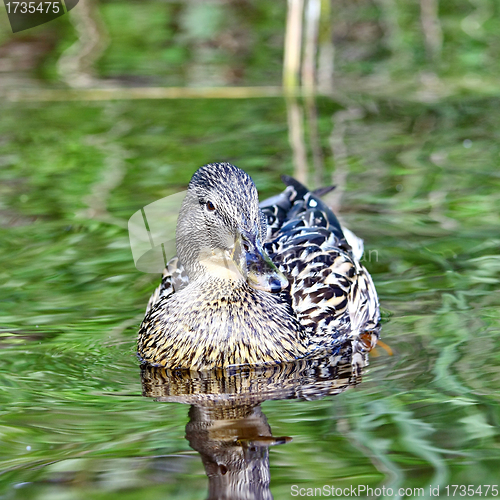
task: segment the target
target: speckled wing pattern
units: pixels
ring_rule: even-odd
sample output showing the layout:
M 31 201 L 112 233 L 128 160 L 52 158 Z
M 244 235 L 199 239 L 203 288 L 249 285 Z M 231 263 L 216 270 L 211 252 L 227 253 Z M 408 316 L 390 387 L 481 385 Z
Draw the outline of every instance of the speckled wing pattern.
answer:
M 151 296 L 146 309 L 146 314 L 148 314 L 151 310 L 160 300 L 160 299 L 167 298 L 175 292 L 180 290 L 189 284 L 189 279 L 185 270 L 181 263 L 179 261 L 177 256 L 169 260 L 162 276 L 162 281 Z
M 287 187 L 283 193 L 261 203 L 261 209 L 267 218 L 268 232 L 265 247 L 273 261 L 289 279 L 289 286 L 281 294 L 291 305 L 301 324 L 306 328 L 313 343 L 320 347 L 331 345 L 334 338 L 336 344 L 349 340 L 356 340 L 356 350 L 372 349 L 378 338 L 380 316 L 376 291 L 370 276 L 354 254 L 333 211 L 315 194 L 291 177 L 282 176 Z

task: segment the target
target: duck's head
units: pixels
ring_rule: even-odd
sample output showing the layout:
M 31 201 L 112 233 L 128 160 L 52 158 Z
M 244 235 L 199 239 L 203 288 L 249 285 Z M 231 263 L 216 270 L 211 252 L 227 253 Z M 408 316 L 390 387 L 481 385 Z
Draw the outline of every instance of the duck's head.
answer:
M 238 168 L 228 163 L 216 163 L 203 166 L 192 176 L 178 219 L 176 237 L 177 253 L 180 261 L 185 268 L 191 281 L 213 278 L 238 282 L 245 281 L 254 288 L 272 292 L 278 292 L 287 286 L 287 280 L 272 262 L 263 247 L 263 239 L 266 233 L 266 220 L 259 208 L 257 190 L 250 176 Z

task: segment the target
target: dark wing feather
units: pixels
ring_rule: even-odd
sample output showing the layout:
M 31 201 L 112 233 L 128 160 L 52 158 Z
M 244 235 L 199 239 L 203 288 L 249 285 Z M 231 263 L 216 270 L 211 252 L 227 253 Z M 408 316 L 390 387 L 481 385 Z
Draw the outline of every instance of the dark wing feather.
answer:
M 365 332 L 378 332 L 379 314 L 377 295 L 369 274 L 355 257 L 335 214 L 316 194 L 291 177 L 282 176 L 287 187 L 283 193 L 262 203 L 261 208 L 268 219 L 269 228 L 266 248 L 273 261 L 289 277 L 289 286 L 282 294 L 290 303 L 299 320 L 310 333 L 312 341 L 321 346 L 331 345 L 333 337 L 338 342 L 357 338 Z
M 312 192 L 315 196 L 322 197 L 326 194 L 330 192 L 336 188 L 336 186 L 332 186 L 327 186 L 318 188 L 312 191 Z

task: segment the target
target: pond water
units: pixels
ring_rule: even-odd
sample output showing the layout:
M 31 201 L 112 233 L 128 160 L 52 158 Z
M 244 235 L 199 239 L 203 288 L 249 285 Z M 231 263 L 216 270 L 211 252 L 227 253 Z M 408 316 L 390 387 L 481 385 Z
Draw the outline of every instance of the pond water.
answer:
M 427 103 L 365 97 L 348 101 L 317 98 L 315 113 L 303 101 L 287 102 L 283 98 L 143 100 L 96 102 L 2 103 L 0 131 L 0 499 L 201 499 L 217 495 L 230 475 L 241 498 L 292 498 L 302 488 L 386 488 L 386 498 L 396 498 L 401 487 L 407 496 L 447 495 L 446 485 L 474 485 L 474 497 L 499 482 L 500 278 L 500 145 L 499 99 L 450 99 Z M 296 174 L 311 186 L 338 185 L 325 199 L 338 210 L 343 222 L 365 241 L 365 263 L 377 287 L 383 315 L 382 341 L 359 378 L 333 368 L 317 382 L 315 371 L 284 373 L 233 373 L 231 378 L 184 380 L 166 373 L 142 374 L 135 352 L 137 331 L 149 297 L 160 275 L 140 273 L 134 266 L 127 231 L 128 217 L 149 203 L 184 189 L 193 172 L 201 165 L 216 160 L 233 162 L 252 176 L 263 199 L 282 190 L 281 173 Z M 289 126 L 296 127 L 293 116 L 304 116 L 305 127 L 295 130 L 293 148 L 289 144 Z M 206 399 L 211 390 L 227 397 Z

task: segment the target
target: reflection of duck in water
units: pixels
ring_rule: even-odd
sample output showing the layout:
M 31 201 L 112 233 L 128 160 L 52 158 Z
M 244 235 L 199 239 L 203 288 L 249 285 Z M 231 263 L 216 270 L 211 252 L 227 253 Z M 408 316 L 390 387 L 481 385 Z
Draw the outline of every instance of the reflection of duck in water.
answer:
M 259 406 L 245 406 L 226 408 L 214 408 L 192 405 L 189 412 L 190 420 L 186 427 L 186 438 L 192 448 L 200 453 L 206 473 L 209 479 L 208 500 L 272 499 L 269 487 L 270 483 L 269 460 L 269 447 L 285 443 L 291 439 L 286 437 L 274 438 L 266 418 Z
M 338 349 L 321 359 L 302 360 L 265 367 L 242 367 L 237 369 L 205 371 L 200 372 L 171 370 L 146 365 L 142 366 L 143 395 L 165 402 L 187 403 L 192 405 L 189 412 L 190 420 L 186 427 L 186 437 L 191 447 L 200 453 L 209 482 L 208 500 L 264 500 L 273 499 L 270 490 L 269 447 L 290 442 L 290 437 L 274 437 L 259 404 L 265 400 L 294 399 L 316 399 L 342 392 L 360 381 L 360 373 L 368 356 L 357 353 L 357 361 L 353 362 L 349 349 Z
M 377 342 L 379 317 L 378 300 L 371 278 L 359 261 L 362 253 L 360 242 L 352 233 L 343 231 L 333 212 L 318 197 L 292 178 L 283 178 L 288 186 L 283 193 L 259 205 L 256 186 L 245 172 L 227 163 L 202 166 L 193 176 L 179 215 L 176 238 L 178 256 L 169 262 L 160 285 L 151 298 L 139 334 L 138 352 L 144 362 L 171 368 L 206 369 L 245 364 L 256 365 L 290 361 L 307 356 L 315 351 L 348 343 L 356 353 L 370 350 Z

